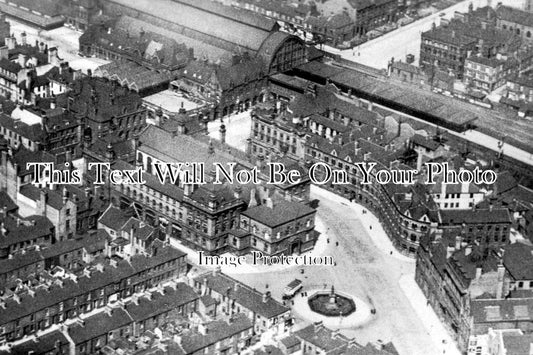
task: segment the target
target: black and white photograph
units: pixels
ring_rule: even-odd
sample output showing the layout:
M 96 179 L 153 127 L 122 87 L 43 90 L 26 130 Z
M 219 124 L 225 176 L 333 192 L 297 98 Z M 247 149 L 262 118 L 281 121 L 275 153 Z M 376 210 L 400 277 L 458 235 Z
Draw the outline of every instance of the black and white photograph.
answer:
M 532 355 L 533 346 L 533 0 L 0 0 L 0 355 Z

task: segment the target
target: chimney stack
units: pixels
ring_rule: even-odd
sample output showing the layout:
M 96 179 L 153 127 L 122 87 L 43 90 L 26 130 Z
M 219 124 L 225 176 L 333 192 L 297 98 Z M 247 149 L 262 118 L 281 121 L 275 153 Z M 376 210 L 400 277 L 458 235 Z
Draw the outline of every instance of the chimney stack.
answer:
M 456 236 L 455 245 L 455 250 L 459 250 L 461 248 L 462 238 L 461 236 Z

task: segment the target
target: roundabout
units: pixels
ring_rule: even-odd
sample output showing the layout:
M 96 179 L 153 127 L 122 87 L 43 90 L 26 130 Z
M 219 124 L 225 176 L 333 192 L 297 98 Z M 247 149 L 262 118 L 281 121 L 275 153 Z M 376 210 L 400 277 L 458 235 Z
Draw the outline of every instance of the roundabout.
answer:
M 330 291 L 318 291 L 310 297 L 308 297 L 308 305 L 313 312 L 329 317 L 337 317 L 348 316 L 357 310 L 354 302 L 350 297 L 346 297 L 339 294 L 335 293 L 334 286 L 332 286 Z
M 333 329 L 352 328 L 357 328 L 362 326 L 371 320 L 372 311 L 370 306 L 355 296 L 336 290 L 333 286 L 330 288 L 314 289 L 303 291 L 298 293 L 293 300 L 294 303 L 292 307 L 293 312 L 302 318 L 310 322 L 323 322 L 324 325 Z

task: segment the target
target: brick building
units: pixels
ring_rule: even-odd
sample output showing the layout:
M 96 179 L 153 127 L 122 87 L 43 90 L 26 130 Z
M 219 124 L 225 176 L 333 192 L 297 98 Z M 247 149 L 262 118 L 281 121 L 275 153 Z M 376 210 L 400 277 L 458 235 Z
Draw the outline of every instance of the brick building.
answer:
M 98 14 L 100 10 L 98 0 L 80 0 L 76 1 L 63 1 L 63 7 L 62 12 L 65 18 L 66 18 L 65 23 L 66 26 L 71 27 L 79 31 L 85 32 L 93 21 L 94 17 Z
M 121 140 L 131 139 L 134 135 L 139 133 L 145 125 L 145 109 L 142 105 L 142 101 L 138 93 L 117 85 L 105 79 L 88 76 L 75 82 L 72 90 L 68 92 L 66 97 L 58 99 L 58 105 L 65 108 L 76 116 L 81 118 L 84 126 L 84 143 L 93 143 L 99 138 L 104 138 L 108 136 L 115 136 Z
M 483 91 L 489 93 L 507 84 L 507 79 L 515 74 L 519 67 L 519 62 L 515 58 L 504 55 L 498 54 L 495 57 L 489 58 L 478 56 L 470 56 L 465 60 L 464 83 L 472 87 Z
M 465 60 L 472 55 L 478 54 L 482 57 L 489 58 L 496 57 L 498 52 L 515 51 L 520 45 L 520 40 L 515 34 L 496 28 L 494 11 L 489 6 L 462 14 L 457 14 L 453 19 L 442 22 L 440 26 L 433 25 L 432 29 L 422 33 L 420 64 L 421 68 L 437 68 L 453 72 L 459 80 L 463 78 Z
M 516 34 L 526 42 L 533 43 L 533 14 L 529 12 L 513 7 L 500 5 L 496 8 L 497 26 L 501 30 Z
M 142 29 L 147 32 L 154 32 L 173 38 L 179 43 L 184 43 L 188 48 L 192 48 L 196 59 L 205 59 L 212 63 L 218 63 L 225 67 L 231 66 L 235 55 L 246 53 L 252 58 L 262 60 L 264 65 L 263 70 L 267 73 L 290 69 L 305 62 L 306 58 L 306 52 L 303 43 L 298 37 L 278 32 L 279 25 L 274 21 L 262 18 L 251 13 L 228 8 L 224 10 L 224 6 L 212 1 L 195 1 L 183 0 L 170 2 L 161 0 L 154 1 L 138 1 L 134 4 L 123 0 L 113 0 L 103 4 L 104 14 L 111 16 L 121 14 L 134 19 L 126 24 L 120 25 L 122 29 L 134 33 Z M 188 16 L 174 17 L 173 13 L 187 13 Z M 210 23 L 208 27 L 204 27 L 204 23 Z
M 80 314 L 87 313 L 95 309 L 103 308 L 109 303 L 125 298 L 135 293 L 157 285 L 165 281 L 174 280 L 185 272 L 185 254 L 168 247 L 160 246 L 152 249 L 151 256 L 134 256 L 129 262 L 125 261 L 118 263 L 115 267 L 109 266 L 102 270 L 86 274 L 75 281 L 69 280 L 63 281 L 56 285 L 37 289 L 32 296 L 27 296 L 3 301 L 0 319 L 0 325 L 1 335 L 8 341 L 14 341 L 48 328 L 55 324 L 61 324 L 67 319 L 75 318 Z M 91 332 L 83 332 L 85 337 Z
M 233 241 L 237 239 L 239 244 L 245 242 L 253 249 L 273 255 L 280 254 L 289 255 L 302 253 L 311 250 L 318 238 L 318 234 L 314 229 L 314 222 L 316 210 L 308 206 L 295 202 L 283 201 L 273 201 L 269 199 L 266 204 L 252 207 L 242 212 L 240 218 L 240 230 L 247 232 L 244 236 L 240 233 L 233 237 Z
M 460 236 L 465 242 L 470 243 L 476 242 L 482 245 L 494 247 L 496 248 L 507 245 L 509 242 L 510 230 L 512 222 L 511 216 L 507 208 L 497 208 L 482 209 L 474 207 L 470 210 L 439 210 L 439 228 L 446 232 L 453 233 Z
M 186 64 L 191 58 L 192 51 L 183 43 L 179 43 L 170 37 L 157 33 L 144 30 L 142 27 L 130 32 L 130 23 L 136 20 L 122 15 L 118 19 L 92 25 L 79 38 L 80 54 L 87 56 L 95 56 L 100 58 L 122 62 L 135 62 L 141 64 L 148 69 L 163 70 L 170 74 L 174 73 Z M 157 76 L 157 72 L 147 71 L 153 75 Z
M 142 132 L 137 150 L 137 164 L 145 169 L 146 184 L 139 186 L 113 185 L 115 204 L 125 207 L 133 204 L 143 220 L 152 225 L 162 227 L 171 239 L 179 240 L 189 246 L 210 253 L 218 253 L 228 251 L 245 252 L 250 246 L 250 235 L 239 229 L 241 212 L 248 207 L 266 203 L 267 199 L 295 201 L 299 203 L 309 202 L 309 181 L 302 169 L 300 182 L 293 184 L 274 184 L 264 188 L 258 188 L 253 184 L 234 186 L 228 183 L 218 184 L 210 184 L 215 167 L 212 163 L 220 163 L 223 167 L 228 168 L 228 163 L 236 163 L 235 172 L 245 169 L 252 169 L 254 165 L 247 160 L 245 154 L 237 152 L 231 155 L 224 152 L 223 146 L 215 147 L 212 142 L 208 144 L 184 135 L 176 135 L 151 125 Z M 204 162 L 205 176 L 207 184 L 197 186 L 185 183 L 178 179 L 174 182 L 166 180 L 164 185 L 156 177 L 154 163 L 163 162 L 185 163 L 192 161 Z M 263 160 L 258 159 L 258 178 L 262 180 L 268 179 Z M 231 235 L 248 239 L 239 247 L 232 244 Z M 114 163 L 117 167 L 128 168 L 128 164 L 118 161 Z M 292 163 L 285 166 L 289 168 L 303 169 L 296 164 Z
M 230 317 L 235 314 L 244 313 L 252 323 L 254 334 L 260 334 L 266 331 L 272 331 L 273 334 L 280 335 L 288 331 L 292 323 L 292 319 L 290 315 L 290 309 L 276 301 L 267 293 L 263 294 L 235 280 L 230 277 L 215 270 L 215 271 L 198 276 L 194 280 L 194 287 L 202 296 L 207 295 L 217 301 L 217 309 L 215 313 L 220 317 Z

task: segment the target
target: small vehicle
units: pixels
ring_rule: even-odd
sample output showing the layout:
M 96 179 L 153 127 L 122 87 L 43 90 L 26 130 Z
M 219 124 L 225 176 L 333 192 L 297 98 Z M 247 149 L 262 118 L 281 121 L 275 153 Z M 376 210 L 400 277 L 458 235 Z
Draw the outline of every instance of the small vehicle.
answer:
M 303 285 L 302 286 L 302 281 L 298 279 L 295 279 L 289 283 L 284 289 L 284 293 L 282 298 L 285 300 L 288 300 L 294 297 L 298 291 L 302 289 Z
M 447 15 L 445 14 L 447 13 L 443 12 L 438 15 L 441 17 L 443 17 Z

